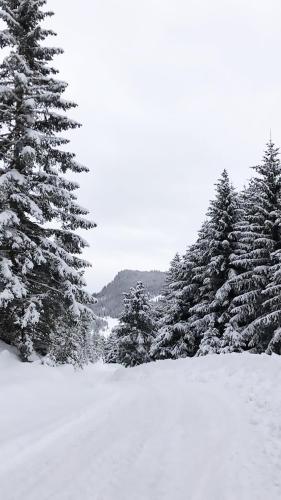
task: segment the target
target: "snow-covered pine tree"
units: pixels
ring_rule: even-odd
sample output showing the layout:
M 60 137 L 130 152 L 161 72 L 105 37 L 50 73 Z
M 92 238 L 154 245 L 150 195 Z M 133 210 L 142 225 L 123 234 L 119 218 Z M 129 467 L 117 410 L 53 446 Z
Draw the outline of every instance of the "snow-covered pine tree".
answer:
M 162 299 L 160 303 L 160 308 L 161 310 L 158 318 L 157 319 L 157 328 L 159 329 L 168 322 L 175 305 L 175 297 L 177 289 L 180 285 L 181 267 L 182 261 L 181 256 L 177 253 L 172 260 L 170 264 L 169 270 L 167 271 L 164 286 L 162 292 Z
M 221 351 L 224 353 L 237 352 L 241 352 L 246 349 L 246 344 L 242 333 L 245 326 L 244 319 L 244 310 L 239 302 L 240 298 L 241 289 L 247 285 L 248 279 L 244 273 L 247 269 L 247 260 L 246 255 L 251 249 L 251 236 L 249 239 L 248 227 L 249 229 L 248 215 L 250 212 L 250 205 L 255 192 L 251 180 L 249 186 L 245 188 L 238 194 L 239 216 L 235 225 L 234 234 L 237 244 L 236 251 L 231 257 L 231 262 L 235 271 L 233 277 L 230 281 L 232 289 L 232 299 L 229 308 L 229 321 L 225 329 L 222 340 L 222 346 Z
M 104 358 L 105 343 L 105 339 L 103 335 L 101 333 L 97 332 L 89 331 L 88 329 L 88 333 L 86 337 L 85 348 L 85 358 L 87 362 L 94 363 Z
M 251 181 L 249 188 L 246 192 L 246 216 L 239 226 L 238 238 L 247 246 L 247 251 L 236 259 L 236 263 L 243 271 L 235 281 L 236 296 L 233 301 L 232 314 L 240 330 L 240 336 L 246 347 L 254 352 L 275 351 L 280 352 L 280 336 L 279 329 L 281 316 L 280 301 L 280 269 L 281 229 L 280 225 L 281 217 L 281 167 L 279 157 L 279 150 L 270 139 L 266 147 L 262 163 L 254 168 L 257 174 Z
M 95 226 L 84 218 L 88 211 L 77 205 L 75 191 L 79 185 L 63 176 L 67 172 L 79 173 L 88 170 L 76 161 L 74 154 L 66 151 L 64 147 L 69 141 L 59 134 L 70 129 L 74 129 L 80 125 L 69 118 L 64 113 L 76 105 L 62 98 L 67 84 L 55 78 L 57 71 L 50 64 L 55 55 L 62 53 L 61 49 L 45 46 L 41 43 L 54 32 L 41 27 L 41 23 L 53 13 L 43 10 L 47 0 L 0 0 L 0 16 L 7 28 L 0 32 L 0 46 L 9 52 L 0 66 L 0 182 L 1 186 L 0 203 L 0 335 L 3 340 L 18 346 L 22 359 L 27 361 L 34 349 L 45 355 L 50 351 L 53 338 L 70 324 L 77 326 L 76 333 L 79 329 L 80 318 L 89 314 L 84 305 L 92 300 L 84 289 L 83 269 L 89 264 L 79 257 L 87 243 L 73 231 L 81 228 L 88 229 Z
M 150 350 L 152 341 L 155 334 L 152 318 L 151 306 L 149 302 L 149 298 L 142 282 L 138 282 L 136 286 L 131 288 L 129 292 L 124 294 L 124 310 L 120 318 L 120 324 L 112 331 L 115 338 L 115 348 L 117 348 L 117 362 L 122 364 L 127 367 L 130 367 L 151 361 Z
M 158 330 L 151 346 L 151 355 L 153 359 L 161 359 L 172 358 L 172 340 L 171 323 L 173 319 L 177 305 L 176 304 L 176 291 L 179 285 L 181 268 L 181 257 L 177 252 L 170 264 L 169 270 L 168 270 L 163 291 L 163 299 L 161 305 L 161 314 L 157 322 L 156 329 Z
M 118 363 L 118 343 L 116 335 L 114 331 L 114 329 L 109 336 L 105 341 L 104 346 L 103 359 L 105 363 Z
M 153 359 L 176 359 L 193 355 L 196 349 L 196 342 L 188 323 L 189 311 L 195 297 L 195 287 L 192 281 L 193 277 L 193 270 L 194 262 L 192 256 L 192 248 L 186 252 L 182 259 L 178 253 L 171 262 L 169 270 L 167 274 L 166 284 L 164 292 L 164 309 L 162 318 L 158 323 L 157 334 L 152 342 L 151 353 Z
M 100 333 L 94 330 L 93 325 L 93 318 L 81 314 L 78 321 L 73 321 L 72 314 L 67 318 L 65 315 L 62 319 L 58 318 L 55 328 L 51 333 L 51 340 L 48 354 L 45 358 L 45 361 L 53 365 L 58 364 L 71 364 L 77 368 L 81 368 L 89 363 L 94 363 L 103 358 L 104 343 L 104 339 Z
M 197 303 L 191 310 L 191 316 L 190 323 L 201 340 L 197 355 L 204 355 L 210 353 L 217 353 L 221 351 L 222 336 L 229 319 L 229 307 L 232 297 L 231 280 L 234 276 L 235 270 L 232 264 L 232 257 L 237 250 L 237 243 L 233 233 L 238 217 L 238 206 L 237 197 L 226 170 L 224 170 L 216 185 L 216 197 L 211 203 L 207 215 L 207 219 L 202 228 L 197 245 L 199 266 L 194 271 L 196 280 L 199 288 L 197 292 Z

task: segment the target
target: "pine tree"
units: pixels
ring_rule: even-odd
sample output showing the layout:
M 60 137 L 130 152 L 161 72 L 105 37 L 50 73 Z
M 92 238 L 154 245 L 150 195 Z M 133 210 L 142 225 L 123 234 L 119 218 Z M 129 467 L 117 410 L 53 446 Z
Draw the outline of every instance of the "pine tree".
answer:
M 182 259 L 178 253 L 171 262 L 170 268 L 167 274 L 166 284 L 164 292 L 164 313 L 162 318 L 158 325 L 158 331 L 152 345 L 151 352 L 153 359 L 176 359 L 193 355 L 196 349 L 196 341 L 188 323 L 189 311 L 195 297 L 195 290 L 192 281 L 193 263 L 191 250 L 190 248 Z
M 103 359 L 105 363 L 117 363 L 119 362 L 118 353 L 118 343 L 116 335 L 114 331 L 113 331 L 106 340 L 104 346 Z
M 280 299 L 280 261 L 281 239 L 280 223 L 281 219 L 280 191 L 281 183 L 281 169 L 278 150 L 271 140 L 267 145 L 262 163 L 254 168 L 257 174 L 251 181 L 249 188 L 246 192 L 247 199 L 245 220 L 240 223 L 239 239 L 247 246 L 247 251 L 237 259 L 237 264 L 242 270 L 235 282 L 236 296 L 234 300 L 232 313 L 240 330 L 240 335 L 246 348 L 255 352 L 276 351 L 280 352 L 280 337 L 279 328 L 281 316 Z
M 172 304 L 174 300 L 174 292 L 173 287 L 177 280 L 176 278 L 181 262 L 181 256 L 177 253 L 171 261 L 169 270 L 166 273 L 164 284 L 159 298 L 152 308 L 153 318 L 158 331 L 165 323 L 165 319 L 168 312 L 172 307 Z
M 239 216 L 234 227 L 234 236 L 237 243 L 236 251 L 231 257 L 231 263 L 235 272 L 230 282 L 232 293 L 232 299 L 229 306 L 229 321 L 226 325 L 225 331 L 223 335 L 221 349 L 222 353 L 241 352 L 246 349 L 246 344 L 243 335 L 243 329 L 247 323 L 247 314 L 244 318 L 245 309 L 241 307 L 240 300 L 245 298 L 240 294 L 242 289 L 246 289 L 249 280 L 245 273 L 247 269 L 247 254 L 251 249 L 251 236 L 249 239 L 249 225 L 248 216 L 250 212 L 250 205 L 255 191 L 251 181 L 249 186 L 242 191 L 238 196 Z
M 100 360 L 104 359 L 105 343 L 105 338 L 101 333 L 97 332 L 89 331 L 88 329 L 87 335 L 85 339 L 85 352 L 84 357 L 86 362 L 95 363 Z
M 124 294 L 124 310 L 120 318 L 120 324 L 112 331 L 115 338 L 115 348 L 117 351 L 117 357 L 116 362 L 120 363 L 127 367 L 130 367 L 151 361 L 150 350 L 152 341 L 154 334 L 154 328 L 151 311 L 151 306 L 149 302 L 149 298 L 142 283 L 138 282 L 136 286 L 131 288 L 129 292 Z
M 224 170 L 221 177 L 216 185 L 216 197 L 211 203 L 207 215 L 207 219 L 203 226 L 197 243 L 198 267 L 194 269 L 195 279 L 198 284 L 197 298 L 195 306 L 191 310 L 190 324 L 195 328 L 197 335 L 201 340 L 198 355 L 204 355 L 210 353 L 220 353 L 222 346 L 222 337 L 229 319 L 229 306 L 232 299 L 232 293 L 231 280 L 236 272 L 232 262 L 232 257 L 237 251 L 237 243 L 233 233 L 239 215 L 237 196 L 229 180 L 228 172 Z
M 84 304 L 89 303 L 91 299 L 84 289 L 83 269 L 89 264 L 79 257 L 87 243 L 73 231 L 81 228 L 88 229 L 95 226 L 84 218 L 88 211 L 77 205 L 75 191 L 79 186 L 76 182 L 65 177 L 66 172 L 80 173 L 88 170 L 76 161 L 74 154 L 66 151 L 64 147 L 69 141 L 60 134 L 70 129 L 74 129 L 80 125 L 66 116 L 65 112 L 76 106 L 62 97 L 67 85 L 56 78 L 57 71 L 50 64 L 55 55 L 62 53 L 61 49 L 43 46 L 42 42 L 53 32 L 40 26 L 43 21 L 53 13 L 42 10 L 47 0 L 0 0 L 0 15 L 7 28 L 0 33 L 0 46 L 10 50 L 0 67 L 0 138 L 1 142 L 0 161 L 0 323 L 1 339 L 18 346 L 22 359 L 28 361 L 33 349 L 43 354 L 49 353 L 54 337 L 71 324 L 75 325 L 81 315 L 88 314 Z

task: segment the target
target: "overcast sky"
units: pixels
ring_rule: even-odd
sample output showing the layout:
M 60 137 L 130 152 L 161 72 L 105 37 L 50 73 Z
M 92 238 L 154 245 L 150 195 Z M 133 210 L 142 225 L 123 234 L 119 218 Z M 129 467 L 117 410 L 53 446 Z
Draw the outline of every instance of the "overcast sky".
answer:
M 90 169 L 90 174 L 79 176 L 81 187 L 79 194 L 79 203 L 89 208 L 91 217 L 98 223 L 98 228 L 86 234 L 90 246 L 85 255 L 94 266 L 87 274 L 90 290 L 97 291 L 121 269 L 166 270 L 176 251 L 182 252 L 194 240 L 214 191 L 213 184 L 224 168 L 228 169 L 235 185 L 241 187 L 249 177 L 251 165 L 259 162 L 271 127 L 274 142 L 281 144 L 281 67 L 280 58 L 281 36 L 281 0 L 80 0 L 49 0 L 49 6 L 56 14 L 51 23 L 58 33 L 55 43 L 64 48 L 65 54 L 56 59 L 55 64 L 61 71 L 60 77 L 69 82 L 69 94 L 80 106 L 72 115 L 82 122 L 83 128 L 73 133 L 71 148 Z

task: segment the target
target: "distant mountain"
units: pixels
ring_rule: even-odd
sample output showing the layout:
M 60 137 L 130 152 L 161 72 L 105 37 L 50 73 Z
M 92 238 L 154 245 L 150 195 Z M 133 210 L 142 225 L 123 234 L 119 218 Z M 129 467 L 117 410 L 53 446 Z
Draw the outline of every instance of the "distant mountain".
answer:
M 142 281 L 144 285 L 147 289 L 151 297 L 159 296 L 162 292 L 166 277 L 166 273 L 158 271 L 148 271 L 124 270 L 118 273 L 112 282 L 111 282 L 98 293 L 94 295 L 98 301 L 92 308 L 97 315 L 102 317 L 109 316 L 116 318 L 120 317 L 123 307 L 123 293 L 128 291 L 130 287 L 135 286 L 138 281 Z

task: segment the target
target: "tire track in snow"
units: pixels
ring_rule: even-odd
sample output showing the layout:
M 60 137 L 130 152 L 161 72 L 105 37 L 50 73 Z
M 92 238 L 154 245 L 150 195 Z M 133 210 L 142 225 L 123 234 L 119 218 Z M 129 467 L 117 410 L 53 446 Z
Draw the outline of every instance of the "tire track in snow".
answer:
M 270 386 L 252 391 L 252 382 L 245 384 L 245 374 L 223 367 L 223 361 L 217 359 L 155 363 L 130 370 L 118 368 L 105 377 L 100 387 L 87 390 L 87 396 L 81 399 L 83 404 L 67 418 L 53 421 L 51 428 L 43 427 L 41 437 L 28 435 L 27 450 L 15 457 L 11 456 L 12 445 L 7 456 L 0 464 L 0 498 L 7 500 L 237 500 L 265 500 L 265 493 L 270 500 L 281 500 L 280 487 L 275 483 L 281 439 L 278 424 L 278 405 L 272 409 L 272 400 L 265 402 L 261 395 L 269 392 Z M 254 418 L 260 410 L 260 426 L 254 423 Z M 275 438 L 277 452 L 272 452 L 272 442 Z M 208 362 L 208 370 L 200 369 Z

